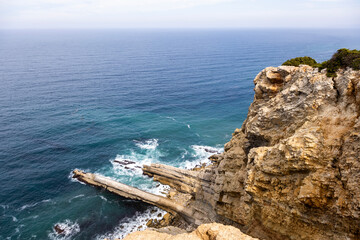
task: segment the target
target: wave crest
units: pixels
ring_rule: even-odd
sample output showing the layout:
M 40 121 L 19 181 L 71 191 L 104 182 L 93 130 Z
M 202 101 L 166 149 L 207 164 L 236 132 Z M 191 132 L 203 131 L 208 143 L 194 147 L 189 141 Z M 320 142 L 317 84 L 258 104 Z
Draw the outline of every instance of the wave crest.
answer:
M 158 147 L 159 143 L 158 145 L 158 139 L 150 139 L 142 141 L 134 140 L 136 146 L 137 146 L 142 149 L 150 150 L 154 150 Z
M 217 154 L 223 152 L 223 147 L 216 147 L 197 145 L 192 145 L 191 148 L 192 156 L 194 160 L 187 160 L 183 162 L 179 166 L 185 169 L 191 169 L 197 166 L 198 165 L 203 165 L 205 164 L 207 166 L 211 164 L 211 162 L 208 158 L 212 155 Z
M 144 212 L 137 212 L 133 217 L 129 218 L 124 218 L 114 230 L 103 235 L 100 235 L 95 238 L 96 240 L 111 239 L 109 240 L 116 239 L 122 239 L 127 235 L 132 232 L 140 230 L 144 230 L 147 228 L 146 224 L 148 220 L 152 218 L 153 219 L 161 220 L 166 211 L 160 209 L 155 207 L 150 207 Z

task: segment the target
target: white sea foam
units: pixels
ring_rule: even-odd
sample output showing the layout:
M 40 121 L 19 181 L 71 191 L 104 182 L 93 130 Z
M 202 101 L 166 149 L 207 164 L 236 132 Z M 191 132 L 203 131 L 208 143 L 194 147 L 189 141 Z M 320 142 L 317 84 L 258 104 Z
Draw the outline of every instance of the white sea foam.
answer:
M 68 179 L 72 182 L 80 183 L 81 184 L 86 185 L 86 184 L 82 182 L 75 178 L 73 178 L 73 173 L 74 169 L 72 169 L 69 174 L 68 177 Z M 81 169 L 77 169 L 84 172 L 89 172 L 89 170 L 87 169 L 85 170 Z
M 8 209 L 9 207 L 10 206 L 6 205 L 1 204 L 0 206 L 4 209 Z
M 169 188 L 170 187 L 159 183 L 155 183 L 152 179 L 143 175 L 142 169 L 143 165 L 159 162 L 162 155 L 158 148 L 159 144 L 157 139 L 148 139 L 150 140 L 138 141 L 133 140 L 138 149 L 130 150 L 128 154 L 118 155 L 113 159 L 110 160 L 112 168 L 103 169 L 97 173 L 102 174 L 121 182 L 133 185 L 138 188 L 159 195 L 165 195 Z M 161 217 L 157 217 L 160 212 L 162 216 L 166 212 L 155 207 L 151 207 L 142 213 L 138 212 L 133 217 L 122 219 L 118 226 L 113 231 L 97 237 L 96 239 L 113 239 L 117 238 L 121 239 L 128 234 L 137 230 L 144 230 L 146 227 L 146 222 L 151 218 L 157 218 L 161 219 Z M 188 169 L 192 168 L 199 164 L 207 164 L 211 163 L 208 159 L 211 155 L 222 152 L 222 147 L 216 147 L 193 145 L 190 150 L 185 150 L 181 156 L 183 163 L 179 166 Z M 100 198 L 107 201 L 105 197 L 100 195 Z M 183 161 L 188 158 L 191 158 L 192 160 Z M 190 153 L 192 157 L 188 157 Z
M 140 184 L 139 188 L 148 192 L 158 195 L 162 196 L 166 196 L 166 194 L 170 189 L 171 188 L 167 185 L 164 185 L 160 183 L 157 183 L 155 187 L 150 186 L 149 184 Z
M 134 140 L 136 146 L 137 146 L 142 149 L 145 149 L 152 150 L 156 149 L 159 144 L 158 143 L 158 139 L 147 139 L 149 140 L 140 141 Z
M 73 197 L 67 201 L 70 203 L 75 199 L 80 198 L 86 196 L 83 194 L 79 194 L 81 195 L 76 195 L 78 196 Z
M 39 203 L 36 203 L 32 204 L 26 204 L 22 206 L 19 210 L 22 211 L 26 209 L 26 208 L 30 208 L 35 206 Z
M 121 155 L 117 155 L 115 159 L 111 160 L 110 161 L 112 165 L 112 173 L 108 174 L 109 175 L 116 180 L 117 180 L 126 184 L 132 184 L 136 183 L 135 187 L 155 194 L 164 195 L 164 193 L 168 187 L 158 183 L 154 184 L 153 180 L 143 175 L 142 169 L 144 165 L 149 165 L 152 163 L 159 162 L 159 158 L 162 156 L 161 152 L 157 149 L 158 143 L 158 139 L 151 139 L 140 142 L 136 140 L 136 145 L 146 151 L 136 151 L 132 150 L 129 154 Z
M 32 208 L 38 205 L 38 204 L 51 202 L 51 199 L 44 199 L 46 200 L 42 200 L 42 201 L 31 204 L 27 204 L 23 205 L 20 209 L 19 207 L 19 211 L 22 211 L 28 208 Z
M 181 159 L 185 159 L 189 152 L 185 149 L 183 153 L 181 155 Z
M 24 224 L 21 224 L 19 225 L 15 228 L 15 232 L 13 233 L 8 237 L 6 238 L 9 239 L 13 239 L 14 236 L 14 239 L 17 234 L 17 238 L 18 240 L 21 235 L 21 233 L 20 235 L 21 230 L 19 230 L 25 226 Z
M 134 140 L 136 146 L 146 151 L 137 151 L 131 150 L 129 154 L 117 155 L 115 159 L 109 161 L 112 163 L 115 175 L 120 176 L 142 176 L 142 169 L 143 165 L 148 165 L 154 162 L 158 162 L 159 158 L 162 154 L 160 152 L 157 148 L 159 146 L 158 139 L 151 139 L 147 140 L 141 141 Z
M 106 202 L 109 201 L 103 196 L 99 195 L 100 198 Z
M 151 163 L 151 159 L 146 156 L 139 156 L 136 152 L 132 152 L 128 155 L 117 155 L 115 159 L 111 160 L 110 161 L 113 166 L 113 169 L 116 175 L 123 175 L 132 176 L 142 174 L 142 168 L 143 164 L 149 164 Z
M 170 119 L 174 121 L 185 125 L 190 129 L 191 129 L 191 125 L 181 121 L 179 121 L 172 117 L 167 116 L 167 117 L 165 118 Z
M 168 116 L 165 118 L 173 120 L 174 122 L 178 122 L 178 123 L 186 125 L 188 129 L 191 129 L 191 125 L 186 123 L 186 122 L 179 121 L 172 117 Z
M 159 144 L 157 139 L 148 139 L 150 140 L 138 141 L 134 141 L 136 146 L 140 148 L 131 151 L 127 154 L 121 155 L 117 155 L 115 159 L 110 160 L 112 168 L 105 173 L 101 171 L 99 173 L 109 176 L 114 179 L 124 183 L 131 184 L 138 188 L 154 194 L 165 196 L 165 195 L 169 188 L 168 186 L 156 183 L 150 178 L 143 175 L 142 168 L 144 164 L 148 165 L 155 162 L 159 162 L 159 159 L 162 155 L 158 148 Z M 121 239 L 128 234 L 133 231 L 146 229 L 146 223 L 151 218 L 160 220 L 166 212 L 155 207 L 151 207 L 142 213 L 138 212 L 131 218 L 124 218 L 112 232 L 97 237 L 96 239 Z M 106 201 L 106 197 L 100 196 L 105 201 Z M 159 213 L 161 213 L 161 217 L 157 217 Z
M 3 217 L 7 217 L 11 218 L 13 222 L 18 222 L 18 220 L 15 216 L 11 215 L 10 215 L 5 214 L 1 216 Z
M 129 218 L 124 218 L 115 229 L 111 232 L 105 233 L 107 234 L 97 236 L 95 239 L 100 240 L 102 240 L 106 238 L 111 240 L 116 239 L 122 239 L 127 235 L 132 232 L 140 230 L 144 230 L 147 228 L 146 224 L 149 219 L 155 219 L 160 220 L 166 212 L 160 209 L 155 207 L 151 207 L 144 212 L 137 212 L 133 217 Z
M 56 223 L 53 227 L 52 232 L 48 234 L 49 239 L 60 240 L 70 240 L 76 234 L 80 232 L 80 227 L 78 223 L 77 222 L 73 222 L 68 219 L 67 218 L 64 222 Z M 58 226 L 58 228 L 64 231 L 60 234 L 56 232 L 54 228 L 56 226 Z
M 208 165 L 212 162 L 208 159 L 211 155 L 220 153 L 224 150 L 223 149 L 222 147 L 215 147 L 196 145 L 192 145 L 191 147 L 193 152 L 192 156 L 194 160 L 191 161 L 189 160 L 184 161 L 180 166 L 182 168 L 187 169 L 191 169 L 197 166 L 198 165 L 204 165 L 202 164 Z
M 175 118 L 167 116 L 166 118 L 170 119 L 174 121 L 177 121 Z

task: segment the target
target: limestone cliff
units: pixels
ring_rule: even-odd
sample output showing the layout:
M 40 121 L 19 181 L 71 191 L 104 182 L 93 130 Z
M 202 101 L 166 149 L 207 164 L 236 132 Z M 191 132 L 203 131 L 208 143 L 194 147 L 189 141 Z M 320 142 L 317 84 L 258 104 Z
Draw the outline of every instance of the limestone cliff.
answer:
M 277 67 L 269 67 L 260 72 L 255 79 L 255 98 L 249 109 L 247 118 L 240 129 L 236 129 L 231 140 L 224 147 L 225 153 L 210 157 L 214 164 L 199 171 L 192 171 L 179 177 L 160 169 L 167 169 L 159 165 L 145 166 L 143 171 L 161 182 L 168 184 L 179 191 L 191 194 L 193 198 L 188 205 L 197 212 L 206 213 L 208 217 L 206 221 L 231 221 L 247 234 L 264 239 L 360 239 L 360 117 L 360 71 L 354 71 L 350 69 L 338 71 L 336 79 L 327 77 L 325 70 L 321 72 L 306 65 L 298 67 L 285 66 Z

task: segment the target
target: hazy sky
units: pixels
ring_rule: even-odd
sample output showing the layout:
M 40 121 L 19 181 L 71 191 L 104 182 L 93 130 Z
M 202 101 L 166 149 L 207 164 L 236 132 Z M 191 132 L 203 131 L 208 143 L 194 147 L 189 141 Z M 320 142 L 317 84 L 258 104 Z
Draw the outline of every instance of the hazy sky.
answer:
M 0 0 L 0 28 L 251 28 L 255 27 L 260 28 L 360 28 L 360 0 L 302 0 L 298 1 L 290 0 Z

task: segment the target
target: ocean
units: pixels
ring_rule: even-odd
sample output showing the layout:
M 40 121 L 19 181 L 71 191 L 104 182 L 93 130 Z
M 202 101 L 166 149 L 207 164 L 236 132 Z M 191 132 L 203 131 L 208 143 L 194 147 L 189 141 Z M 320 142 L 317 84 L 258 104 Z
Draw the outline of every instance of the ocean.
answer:
M 278 66 L 288 59 L 300 56 L 310 56 L 319 61 L 327 60 L 339 48 L 360 49 L 360 30 L 264 30 L 165 30 L 0 30 L 0 238 L 1 239 L 98 239 L 120 237 L 137 228 L 151 216 L 157 216 L 162 211 L 143 203 L 122 198 L 101 190 L 80 183 L 71 179 L 71 172 L 76 168 L 101 174 L 142 189 L 161 194 L 166 187 L 161 185 L 142 175 L 140 168 L 143 164 L 162 163 L 188 169 L 200 162 L 206 163 L 211 151 L 222 151 L 223 145 L 230 140 L 233 129 L 241 127 L 253 98 L 253 80 L 259 71 L 268 66 Z M 134 162 L 133 166 L 126 169 L 115 161 L 126 159 Z M 66 230 L 63 235 L 56 235 L 54 225 L 59 225 Z

